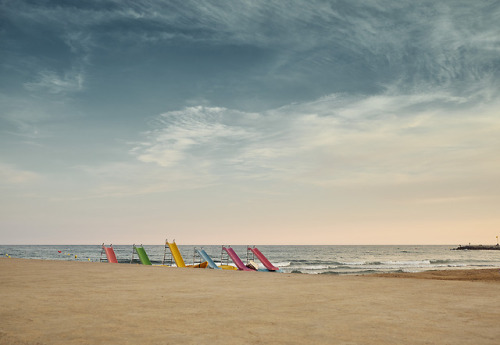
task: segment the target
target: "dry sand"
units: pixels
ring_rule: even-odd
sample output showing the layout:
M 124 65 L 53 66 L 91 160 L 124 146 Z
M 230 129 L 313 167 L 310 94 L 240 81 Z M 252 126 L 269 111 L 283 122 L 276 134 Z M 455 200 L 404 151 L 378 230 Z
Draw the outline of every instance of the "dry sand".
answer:
M 378 276 L 348 276 L 314 275 L 186 269 L 120 264 L 12 259 L 0 259 L 0 344 L 18 345 L 25 344 L 231 344 L 500 344 L 500 274 L 497 270 L 455 271 L 386 277 Z M 431 279 L 410 279 L 414 277 Z

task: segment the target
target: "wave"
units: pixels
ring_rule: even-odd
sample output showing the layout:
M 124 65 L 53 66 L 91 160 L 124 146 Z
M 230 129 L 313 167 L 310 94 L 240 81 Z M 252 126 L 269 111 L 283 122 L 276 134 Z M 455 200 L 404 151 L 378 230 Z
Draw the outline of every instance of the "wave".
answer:
M 365 274 L 362 272 L 369 271 L 373 273 L 378 272 L 411 272 L 431 269 L 435 268 L 440 269 L 459 267 L 466 267 L 470 265 L 459 262 L 453 262 L 450 260 L 391 260 L 387 261 L 338 261 L 324 262 L 320 264 L 294 264 L 292 263 L 287 266 L 279 266 L 283 267 L 290 272 L 294 270 L 313 274 L 328 272 L 336 272 L 339 274 L 358 274 L 356 273 Z
M 342 262 L 334 262 L 334 264 L 342 266 L 376 266 L 387 265 L 392 266 L 396 265 L 401 266 L 409 266 L 426 265 L 430 265 L 432 261 L 428 260 L 414 260 L 410 261 L 364 261 Z
M 280 262 L 273 264 L 278 267 L 287 267 L 291 265 L 291 262 Z
M 430 260 L 431 264 L 446 264 L 450 262 L 452 262 L 452 260 Z
M 467 266 L 474 267 L 497 267 L 496 265 L 488 264 L 472 264 Z
M 366 269 L 364 270 L 344 271 L 327 271 L 319 273 L 319 274 L 332 275 L 361 275 L 372 274 L 381 273 L 381 271 L 372 269 Z M 390 272 L 393 273 L 403 273 L 403 270 L 394 270 Z
M 438 264 L 431 266 L 434 267 L 466 267 L 471 265 L 464 264 L 460 264 L 456 263 L 458 264 Z
M 288 266 L 291 268 L 295 270 L 319 270 L 332 269 L 337 268 L 337 266 L 321 265 L 305 265 L 297 266 L 293 265 L 295 266 Z
M 357 265 L 364 265 L 369 264 L 368 262 L 364 261 L 356 261 L 352 262 L 334 262 L 335 264 L 340 265 L 352 266 L 352 265 L 356 266 Z
M 428 265 L 432 264 L 430 260 L 415 260 L 413 261 L 386 261 L 381 263 L 384 265 L 392 265 L 409 266 L 413 266 Z

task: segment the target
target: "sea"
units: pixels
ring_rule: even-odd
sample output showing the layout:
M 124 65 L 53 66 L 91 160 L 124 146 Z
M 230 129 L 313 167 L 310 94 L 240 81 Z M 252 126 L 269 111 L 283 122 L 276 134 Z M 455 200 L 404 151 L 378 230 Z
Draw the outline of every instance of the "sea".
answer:
M 257 247 L 275 266 L 279 267 L 281 272 L 303 274 L 357 275 L 378 273 L 417 272 L 432 270 L 474 269 L 481 268 L 500 268 L 500 250 L 452 250 L 457 246 L 447 245 L 324 245 L 301 246 L 285 245 L 263 245 Z M 102 253 L 101 245 L 0 245 L 0 256 L 5 257 L 44 260 L 55 260 L 100 262 L 106 255 Z M 221 260 L 221 246 L 209 245 L 179 245 L 179 249 L 184 259 L 187 264 L 200 261 L 194 254 L 196 248 L 202 248 L 219 264 Z M 143 245 L 153 265 L 170 264 L 168 252 L 163 245 Z M 133 254 L 133 245 L 113 245 L 119 264 L 139 264 L 137 254 Z M 244 262 L 252 257 L 247 258 L 247 246 L 231 246 Z M 259 263 L 259 268 L 264 269 L 263 264 Z

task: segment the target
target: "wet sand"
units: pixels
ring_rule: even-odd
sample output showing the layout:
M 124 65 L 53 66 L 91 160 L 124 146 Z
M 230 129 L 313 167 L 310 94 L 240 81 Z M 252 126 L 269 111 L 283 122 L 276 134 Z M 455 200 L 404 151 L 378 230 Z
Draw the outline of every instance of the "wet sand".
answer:
M 369 276 L 349 276 L 286 274 L 259 272 L 217 271 L 205 269 L 183 269 L 134 265 L 85 262 L 32 260 L 1 258 L 0 266 L 0 344 L 18 345 L 46 344 L 253 344 L 500 344 L 500 270 L 447 271 Z

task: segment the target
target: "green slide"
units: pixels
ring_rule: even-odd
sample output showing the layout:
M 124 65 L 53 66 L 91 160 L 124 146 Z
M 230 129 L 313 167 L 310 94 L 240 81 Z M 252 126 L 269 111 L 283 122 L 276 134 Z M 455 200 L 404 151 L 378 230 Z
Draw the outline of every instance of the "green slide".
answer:
M 140 260 L 143 265 L 152 265 L 147 254 L 146 253 L 145 249 L 141 246 L 142 247 L 135 247 L 134 245 L 134 249 L 138 255 Z

